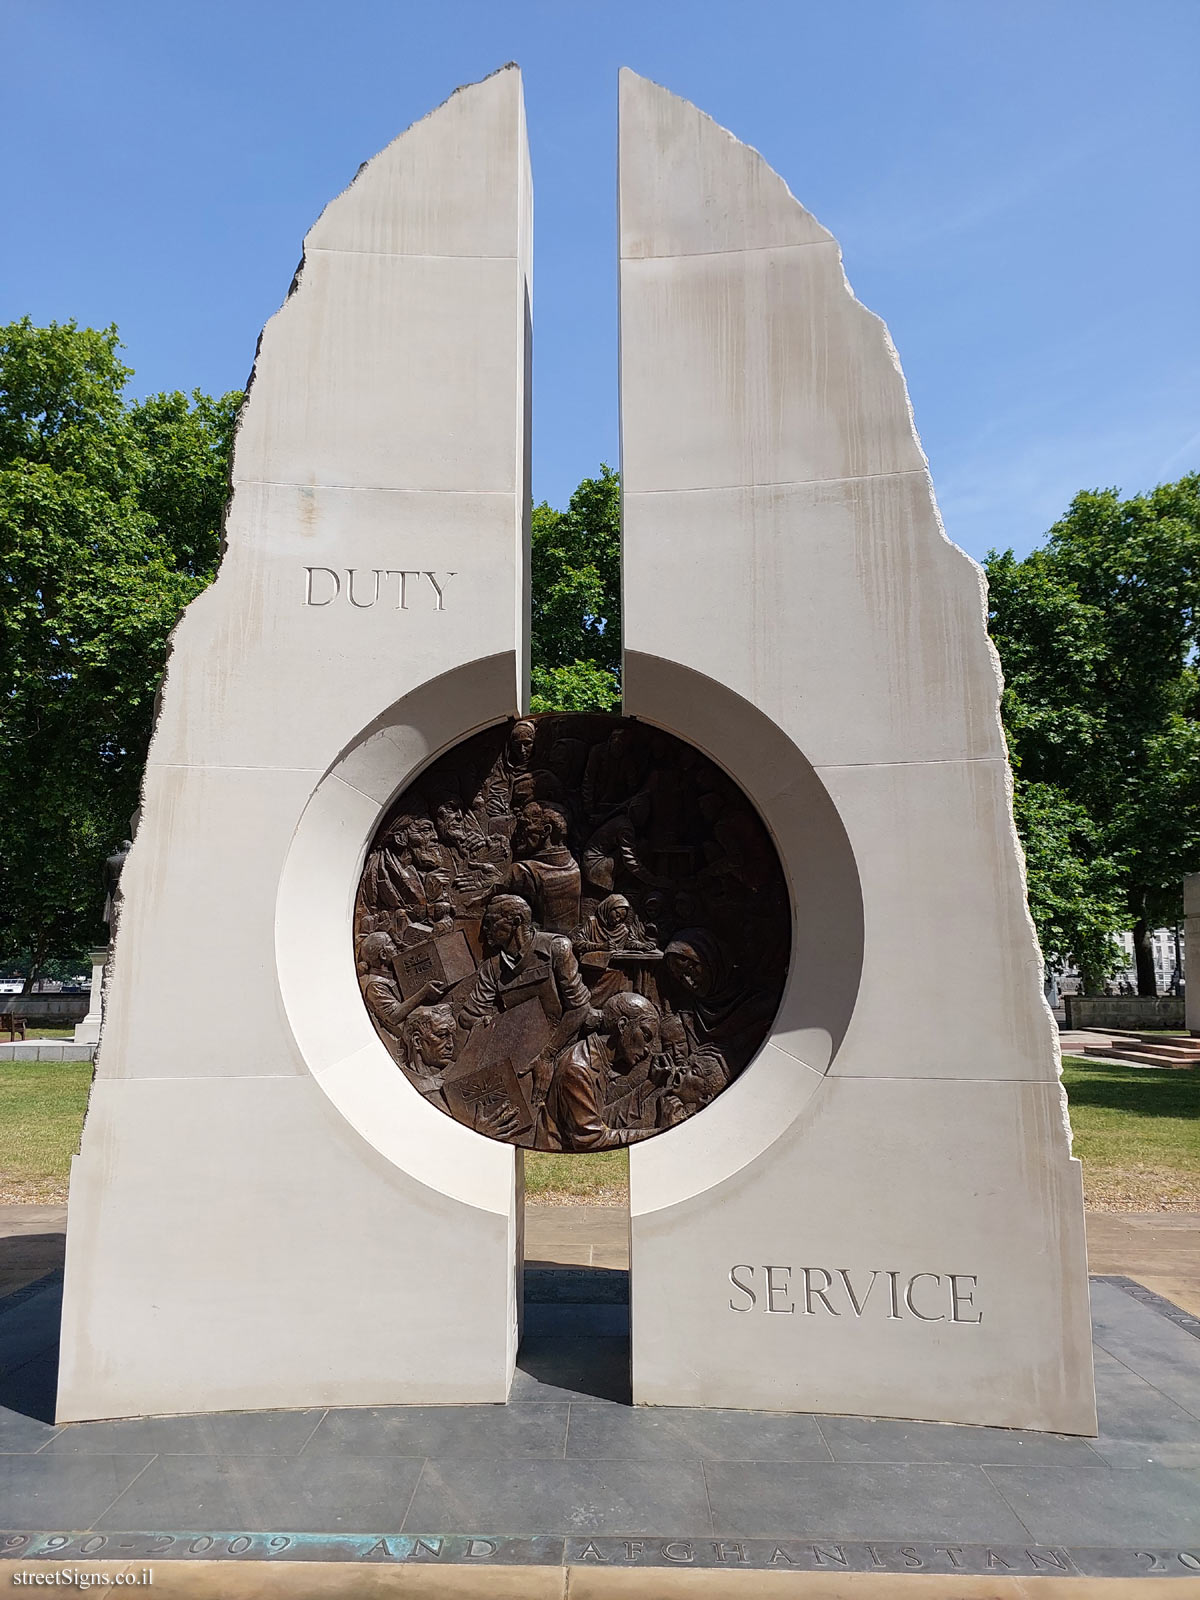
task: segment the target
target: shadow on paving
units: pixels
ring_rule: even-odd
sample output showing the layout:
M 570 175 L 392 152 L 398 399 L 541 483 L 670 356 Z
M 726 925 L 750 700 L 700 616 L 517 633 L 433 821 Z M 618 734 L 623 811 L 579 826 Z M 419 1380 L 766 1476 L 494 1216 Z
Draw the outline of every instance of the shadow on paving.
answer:
M 610 1304 L 629 1304 L 629 1274 L 627 1269 L 617 1268 L 573 1266 L 538 1260 L 526 1260 L 524 1277 L 524 1299 L 526 1307 L 548 1303 Z
M 529 1261 L 525 1270 L 523 1331 L 512 1392 L 513 1401 L 592 1399 L 631 1405 L 628 1271 L 624 1269 L 577 1267 Z
M 43 1422 L 53 1422 L 58 1376 L 58 1361 L 62 1303 L 63 1273 L 58 1268 L 0 1299 L 0 1409 Z
M 65 1233 L 58 1230 L 35 1233 L 19 1232 L 0 1235 L 0 1297 L 0 1307 L 7 1303 L 8 1296 L 28 1284 L 53 1272 L 62 1270 L 65 1256 Z

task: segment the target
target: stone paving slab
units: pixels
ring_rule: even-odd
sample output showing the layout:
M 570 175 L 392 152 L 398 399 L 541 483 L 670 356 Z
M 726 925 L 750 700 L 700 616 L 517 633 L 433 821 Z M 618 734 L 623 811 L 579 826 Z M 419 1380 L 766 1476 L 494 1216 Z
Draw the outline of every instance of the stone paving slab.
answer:
M 1195 1316 L 1200 1317 L 1200 1216 L 1192 1213 L 1089 1213 L 1086 1217 L 1089 1271 L 1097 1275 L 1114 1275 L 1132 1278 Z
M 525 1257 L 529 1267 L 536 1268 L 544 1263 L 627 1269 L 629 1264 L 629 1219 L 627 1206 L 602 1207 L 587 1205 L 552 1205 L 530 1201 L 525 1206 Z
M 0 1505 L 14 1538 L 31 1529 L 74 1529 L 80 1556 L 98 1558 L 111 1541 L 166 1540 L 155 1550 L 187 1555 L 176 1529 L 200 1528 L 186 1543 L 215 1539 L 229 1559 L 281 1540 L 279 1550 L 325 1538 L 496 1540 L 526 1563 L 531 1548 L 558 1550 L 557 1562 L 583 1559 L 571 1539 L 595 1544 L 589 1563 L 616 1565 L 626 1542 L 643 1546 L 620 1559 L 670 1566 L 682 1550 L 693 1567 L 730 1545 L 732 1565 L 782 1566 L 839 1564 L 836 1557 L 802 1555 L 813 1544 L 841 1546 L 848 1570 L 921 1560 L 921 1570 L 1014 1571 L 1012 1551 L 1064 1552 L 1065 1572 L 1136 1576 L 1141 1562 L 1169 1556 L 1160 1571 L 1183 1579 L 1200 1568 L 1200 1340 L 1116 1281 L 1096 1284 L 1097 1363 L 1102 1433 L 1096 1441 L 1026 1432 L 882 1420 L 628 1406 L 628 1340 L 608 1334 L 541 1333 L 528 1336 L 509 1406 L 385 1407 L 143 1419 L 57 1426 L 12 1404 L 0 1413 Z M 60 1285 L 53 1279 L 0 1309 L 0 1400 L 20 1396 L 24 1373 L 52 1361 Z M 590 1307 L 579 1298 L 530 1306 L 532 1317 L 569 1309 L 583 1320 Z M 609 1301 L 592 1306 L 598 1326 L 625 1306 Z M 587 1293 L 581 1272 L 571 1293 Z
M 0 1300 L 0 1522 L 31 1561 L 147 1554 L 182 1572 L 182 1562 L 279 1562 L 292 1570 L 411 1571 L 411 1560 L 449 1562 L 460 1577 L 484 1560 L 490 1574 L 571 1569 L 571 1600 L 589 1573 L 636 1581 L 639 1568 L 695 1583 L 709 1569 L 747 1594 L 781 1593 L 780 1583 L 859 1583 L 859 1589 L 795 1589 L 795 1593 L 866 1593 L 868 1584 L 961 1583 L 978 1574 L 989 1582 L 1027 1585 L 1108 1580 L 1200 1582 L 1200 1323 L 1120 1275 L 1092 1281 L 1101 1433 L 1097 1439 L 878 1419 L 629 1406 L 627 1281 L 614 1264 L 620 1240 L 608 1218 L 585 1248 L 602 1262 L 557 1269 L 552 1255 L 569 1253 L 569 1232 L 542 1235 L 543 1266 L 531 1269 L 525 1340 L 508 1406 L 346 1408 L 123 1420 L 55 1427 L 52 1418 L 62 1274 L 53 1271 Z M 53 1218 L 31 1217 L 10 1238 L 39 1238 Z M 1150 1228 L 1157 1249 L 1172 1231 L 1190 1248 L 1187 1228 Z
M 0 1238 L 29 1232 L 40 1233 L 65 1233 L 67 1209 L 63 1204 L 42 1205 L 38 1204 L 13 1203 L 0 1205 Z

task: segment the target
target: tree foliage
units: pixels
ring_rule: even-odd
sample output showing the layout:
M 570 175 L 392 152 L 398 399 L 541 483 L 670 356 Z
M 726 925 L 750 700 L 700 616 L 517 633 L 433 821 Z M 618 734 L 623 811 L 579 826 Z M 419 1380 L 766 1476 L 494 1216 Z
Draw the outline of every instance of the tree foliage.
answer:
M 1200 583 L 1200 474 L 1123 501 L 1115 489 L 1081 493 L 1038 551 L 1018 561 L 1010 551 L 988 557 L 992 632 L 1007 676 L 1002 709 L 1016 775 L 1016 812 L 1028 858 L 1031 902 L 1046 956 L 1059 964 L 1074 955 L 1093 983 L 1118 964 L 1112 934 L 1133 927 L 1140 992 L 1155 992 L 1149 941 L 1153 926 L 1178 915 L 1181 878 L 1200 867 L 1200 678 L 1197 671 Z
M 1105 853 L 1101 834 L 1084 808 L 1053 784 L 1016 780 L 1014 799 L 1015 820 L 1025 849 L 1029 904 L 1043 953 L 1059 969 L 1072 960 L 1079 965 L 1086 992 L 1094 992 L 1120 960 L 1111 934 L 1125 922 L 1118 867 Z
M 544 502 L 534 508 L 532 534 L 532 706 L 533 711 L 609 711 L 619 706 L 621 641 L 620 506 L 619 474 L 602 464 L 598 478 L 585 478 L 573 492 L 566 512 L 556 511 Z
M 102 940 L 102 866 L 134 812 L 151 729 L 153 699 L 165 660 L 168 637 L 183 608 L 215 573 L 233 430 L 241 395 L 163 394 L 127 405 L 123 393 L 132 371 L 119 360 L 117 331 L 80 328 L 72 322 L 35 328 L 27 318 L 0 328 L 0 958 L 21 955 L 34 967 Z

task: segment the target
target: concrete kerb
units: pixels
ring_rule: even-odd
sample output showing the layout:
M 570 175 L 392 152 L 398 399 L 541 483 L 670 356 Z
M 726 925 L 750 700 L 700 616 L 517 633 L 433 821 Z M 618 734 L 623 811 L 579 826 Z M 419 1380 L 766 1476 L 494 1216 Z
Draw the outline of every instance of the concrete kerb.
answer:
M 20 1061 L 94 1061 L 97 1048 L 96 1044 L 76 1043 L 71 1041 L 30 1039 L 22 1041 L 0 1043 L 0 1063 Z

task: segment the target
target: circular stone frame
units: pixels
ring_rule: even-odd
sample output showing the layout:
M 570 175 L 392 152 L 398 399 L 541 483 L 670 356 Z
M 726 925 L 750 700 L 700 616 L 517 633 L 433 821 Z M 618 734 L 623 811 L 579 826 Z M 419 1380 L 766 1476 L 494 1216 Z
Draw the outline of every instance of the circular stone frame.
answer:
M 351 1128 L 386 1161 L 421 1185 L 466 1204 L 494 1211 L 516 1148 L 476 1133 L 431 1106 L 396 1069 L 362 1004 L 353 957 L 353 902 L 368 848 L 394 799 L 435 759 L 469 733 L 512 718 L 507 657 L 486 657 L 426 682 L 361 730 L 318 781 L 298 825 L 280 879 L 275 921 L 276 963 L 281 1003 L 302 1061 Z M 638 719 L 686 740 L 726 772 L 750 799 L 774 841 L 788 884 L 792 913 L 791 956 L 783 997 L 768 1039 L 736 1081 L 700 1114 L 638 1148 L 644 1174 L 639 1206 L 643 1212 L 675 1205 L 722 1182 L 774 1144 L 799 1117 L 830 1067 L 849 1025 L 863 971 L 863 907 L 855 859 L 834 803 L 811 764 L 777 724 L 741 696 L 693 670 L 644 654 L 637 659 L 642 695 Z

